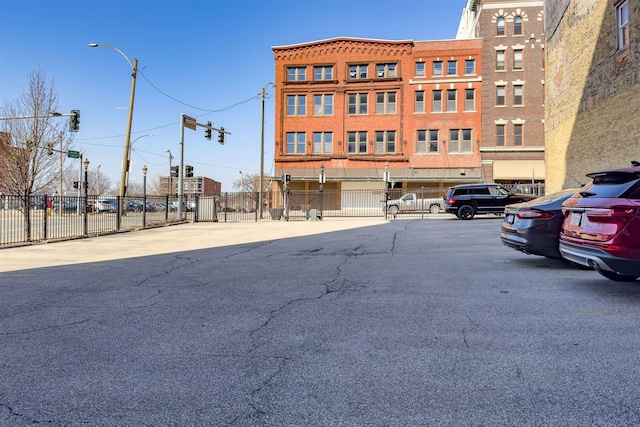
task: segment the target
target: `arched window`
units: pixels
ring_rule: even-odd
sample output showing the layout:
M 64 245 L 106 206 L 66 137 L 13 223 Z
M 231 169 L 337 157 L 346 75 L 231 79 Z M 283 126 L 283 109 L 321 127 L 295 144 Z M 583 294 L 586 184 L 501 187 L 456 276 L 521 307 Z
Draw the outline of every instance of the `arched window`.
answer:
M 497 21 L 497 35 L 499 35 L 500 36 L 505 34 L 505 20 L 503 17 L 499 17 Z
M 522 21 L 522 17 L 518 16 L 516 16 L 514 20 L 514 30 L 513 34 L 515 35 L 519 35 L 523 34 Z

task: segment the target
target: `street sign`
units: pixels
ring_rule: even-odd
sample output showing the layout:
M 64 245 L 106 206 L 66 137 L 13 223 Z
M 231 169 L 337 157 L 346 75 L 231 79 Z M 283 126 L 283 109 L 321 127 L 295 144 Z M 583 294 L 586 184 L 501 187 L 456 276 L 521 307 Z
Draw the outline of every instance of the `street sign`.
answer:
M 196 119 L 186 115 L 184 117 L 184 127 L 194 130 L 196 130 Z
M 68 153 L 68 158 L 79 158 L 80 153 L 79 152 L 79 151 L 72 150 L 68 150 L 67 155 Z

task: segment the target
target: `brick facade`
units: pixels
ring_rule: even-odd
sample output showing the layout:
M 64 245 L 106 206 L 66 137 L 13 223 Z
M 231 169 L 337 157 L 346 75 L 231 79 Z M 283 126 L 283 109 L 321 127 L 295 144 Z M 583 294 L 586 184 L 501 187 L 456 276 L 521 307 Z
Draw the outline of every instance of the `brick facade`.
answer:
M 588 180 L 584 174 L 598 170 L 630 166 L 630 160 L 640 160 L 640 117 L 635 106 L 640 106 L 640 45 L 637 41 L 637 36 L 640 32 L 640 0 L 628 0 L 629 20 L 629 43 L 621 48 L 618 44 L 616 9 L 623 2 L 610 0 L 565 0 L 547 25 L 553 31 L 548 33 L 547 46 L 547 111 L 546 115 L 548 186 L 549 190 L 578 186 Z
M 383 172 L 388 169 L 394 185 L 404 187 L 444 187 L 463 182 L 499 181 L 509 183 L 545 180 L 544 87 L 544 33 L 542 0 L 469 0 L 461 19 L 458 36 L 455 40 L 428 41 L 337 38 L 285 46 L 274 47 L 276 97 L 275 162 L 276 178 L 291 174 L 292 188 L 317 189 L 321 165 L 325 168 L 326 188 L 356 188 L 382 182 Z M 319 115 L 314 112 L 314 98 L 330 95 L 333 109 L 330 114 Z M 390 152 L 385 152 L 376 141 L 377 132 L 392 132 L 395 136 L 395 144 Z M 363 115 L 349 111 L 349 100 L 361 95 L 366 98 L 367 110 Z M 395 95 L 394 111 L 377 112 L 377 98 L 381 96 Z M 366 132 L 366 139 L 356 152 L 349 149 L 349 134 Z M 314 134 L 331 134 L 330 148 L 321 151 L 314 141 Z M 394 75 L 376 75 L 380 64 L 394 64 Z M 504 105 L 497 105 L 496 85 L 503 85 L 506 91 Z M 505 50 L 504 70 L 496 69 L 496 50 Z M 496 136 L 497 124 L 505 124 L 504 144 Z M 496 26 L 499 19 L 505 21 L 505 33 L 497 35 Z M 294 134 L 305 141 L 287 146 L 287 139 Z M 350 73 L 359 73 L 365 65 L 368 73 L 364 79 Z M 306 110 L 302 113 L 295 109 L 304 101 Z M 426 134 L 431 143 L 417 140 Z M 450 61 L 458 68 L 449 73 Z M 440 74 L 434 64 L 442 64 Z M 330 79 L 322 73 L 331 70 Z M 435 107 L 442 102 L 442 113 Z M 514 31 L 515 22 L 522 31 Z M 299 72 L 304 72 L 304 79 L 299 79 Z M 464 134 L 459 142 L 454 138 Z
M 386 167 L 396 185 L 404 187 L 429 186 L 442 186 L 460 182 L 481 181 L 480 155 L 481 85 L 480 71 L 482 43 L 478 40 L 456 40 L 425 42 L 341 38 L 273 48 L 276 67 L 276 103 L 275 160 L 276 176 L 292 175 L 292 188 L 316 189 L 321 165 L 325 168 L 326 188 L 342 188 L 344 183 L 349 183 L 349 188 L 358 188 L 358 182 L 365 186 L 374 181 L 383 185 L 382 178 Z M 332 110 L 330 114 L 318 115 L 314 107 L 315 96 L 332 96 Z M 329 133 L 333 136 L 331 147 L 320 153 L 314 141 L 314 133 Z M 304 143 L 291 153 L 287 149 L 287 133 L 303 133 Z M 376 141 L 376 132 L 393 132 L 396 139 L 392 149 Z M 426 131 L 427 139 L 431 131 L 438 131 L 437 138 L 428 151 L 429 141 L 418 141 L 419 131 Z M 366 134 L 366 142 L 349 146 L 349 133 Z M 315 74 L 316 66 L 332 70 L 330 79 L 318 80 Z M 304 113 L 288 111 L 289 103 L 296 101 L 307 105 Z M 434 101 L 434 91 L 441 94 L 442 112 L 435 112 Z M 376 109 L 391 107 L 386 102 L 388 96 L 395 96 L 394 110 L 380 112 Z M 304 70 L 305 79 L 296 81 L 292 69 Z M 434 62 L 443 63 L 442 75 L 434 75 Z M 451 141 L 452 131 L 460 130 L 461 141 Z M 455 62 L 456 70 L 447 75 L 448 62 Z M 349 99 L 358 101 L 349 112 Z M 386 101 L 382 104 L 377 102 L 380 95 Z M 447 95 L 456 96 L 447 104 Z M 366 112 L 360 110 L 361 104 L 366 104 Z M 387 73 L 391 64 L 394 72 Z

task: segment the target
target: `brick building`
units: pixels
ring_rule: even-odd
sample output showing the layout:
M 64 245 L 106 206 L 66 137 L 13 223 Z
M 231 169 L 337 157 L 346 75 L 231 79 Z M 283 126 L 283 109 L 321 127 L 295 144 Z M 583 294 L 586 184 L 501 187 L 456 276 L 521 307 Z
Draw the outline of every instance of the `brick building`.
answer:
M 188 197 L 195 195 L 202 196 L 219 196 L 221 193 L 221 183 L 206 177 L 200 176 L 195 176 L 191 177 L 183 177 L 183 194 Z M 160 176 L 160 190 L 161 194 L 169 194 L 176 195 L 178 188 L 178 177 Z
M 483 176 L 489 181 L 508 183 L 544 181 L 546 176 L 545 159 L 545 132 L 544 128 L 545 102 L 544 21 L 543 0 L 469 0 L 463 12 L 457 38 L 477 38 L 482 40 L 482 134 L 480 150 L 482 158 Z
M 276 97 L 275 164 L 276 176 L 291 175 L 291 189 L 318 189 L 318 176 L 323 165 L 326 178 L 325 189 L 360 189 L 383 188 L 383 174 L 386 169 L 395 187 L 442 187 L 457 183 L 483 180 L 479 148 L 481 119 L 480 102 L 482 89 L 479 71 L 481 60 L 481 42 L 477 40 L 454 40 L 422 42 L 345 38 L 344 37 L 273 48 L 276 68 Z
M 383 172 L 387 170 L 395 188 L 444 188 L 458 183 L 492 181 L 508 183 L 543 181 L 545 177 L 544 104 L 544 26 L 541 0 L 500 1 L 469 0 L 461 18 L 456 40 L 431 41 L 358 39 L 345 37 L 274 47 L 276 86 L 275 173 L 278 180 L 286 174 L 291 176 L 291 188 L 309 190 L 318 189 L 318 176 L 323 165 L 326 178 L 325 189 L 358 189 L 383 188 Z
M 640 0 L 546 0 L 545 4 L 547 44 L 547 111 L 546 115 L 548 190 L 555 190 L 565 187 L 575 187 L 588 180 L 584 175 L 595 170 L 630 166 L 630 160 L 640 160 L 640 117 L 637 112 L 640 108 L 640 45 L 637 38 L 640 33 Z

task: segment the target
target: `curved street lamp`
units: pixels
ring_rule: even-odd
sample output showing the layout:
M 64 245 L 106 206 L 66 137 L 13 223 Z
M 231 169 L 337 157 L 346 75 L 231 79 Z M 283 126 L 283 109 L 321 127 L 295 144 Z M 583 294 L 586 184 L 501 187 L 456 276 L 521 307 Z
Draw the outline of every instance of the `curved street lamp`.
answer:
M 135 57 L 133 64 L 129 59 L 122 51 L 113 46 L 104 44 L 95 43 L 91 43 L 87 45 L 92 48 L 99 47 L 105 47 L 116 51 L 125 58 L 132 70 L 132 78 L 129 107 L 127 131 L 126 131 L 124 152 L 121 172 L 121 176 L 119 194 L 122 201 L 126 195 L 128 180 L 128 173 L 130 161 L 131 144 L 130 142 L 132 122 L 134 104 L 136 81 L 138 63 L 138 59 Z

